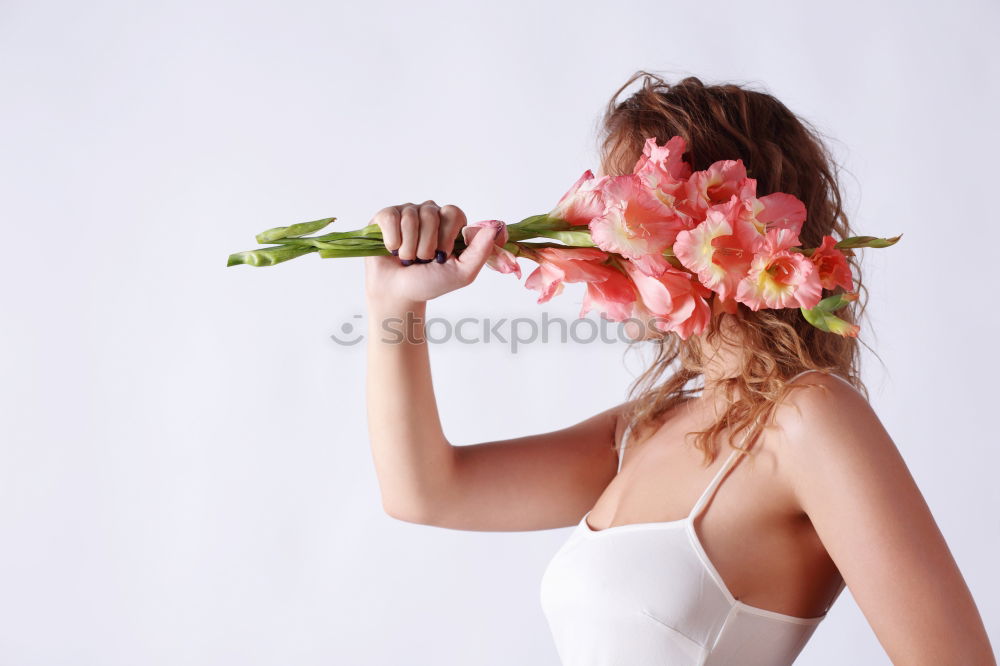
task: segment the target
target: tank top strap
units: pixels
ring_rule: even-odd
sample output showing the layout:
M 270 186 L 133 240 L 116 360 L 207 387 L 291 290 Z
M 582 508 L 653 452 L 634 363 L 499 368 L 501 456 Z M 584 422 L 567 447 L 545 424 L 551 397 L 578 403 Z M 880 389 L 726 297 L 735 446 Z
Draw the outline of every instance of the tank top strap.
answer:
M 813 370 L 807 369 L 791 377 L 787 380 L 786 379 L 786 383 L 789 383 L 793 381 L 799 377 L 810 372 L 819 372 Z
M 743 452 L 739 449 L 734 449 L 698 499 L 688 516 L 688 519 L 693 521 L 699 515 L 713 495 L 726 474 L 734 465 Z M 744 445 L 751 431 L 749 427 L 741 442 L 741 447 Z
M 864 396 L 859 389 L 841 375 L 834 372 L 823 372 L 823 371 L 807 369 L 786 380 L 786 383 L 790 383 L 802 375 L 812 372 L 828 375 L 836 378 L 856 392 L 860 395 Z
M 622 466 L 625 450 L 632 427 L 632 423 L 630 422 L 623 431 L 618 453 L 618 467 L 617 472 L 620 473 Z

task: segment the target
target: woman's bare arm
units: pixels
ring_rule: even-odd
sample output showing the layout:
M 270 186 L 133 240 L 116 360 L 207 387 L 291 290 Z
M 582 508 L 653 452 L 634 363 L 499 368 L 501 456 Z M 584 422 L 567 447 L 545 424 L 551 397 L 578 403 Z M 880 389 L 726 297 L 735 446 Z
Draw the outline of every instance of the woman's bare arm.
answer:
M 428 300 L 470 283 L 481 269 L 493 244 L 493 230 L 479 230 L 462 256 L 439 263 L 400 265 L 400 259 L 431 258 L 439 248 L 449 254 L 466 218 L 458 208 L 427 203 L 386 208 L 372 220 L 382 228 L 387 249 L 398 249 L 398 257 L 371 257 L 366 260 L 366 288 L 369 314 L 367 396 L 370 441 L 385 512 L 401 520 L 467 530 L 529 530 L 573 525 L 594 502 L 614 475 L 618 460 L 613 447 L 619 433 L 616 407 L 563 430 L 514 439 L 453 447 L 443 433 L 432 384 L 428 347 L 422 331 Z
M 892 662 L 899 665 L 972 666 L 996 666 L 996 662 L 984 624 L 965 581 L 923 497 L 890 436 L 865 399 L 836 378 L 824 378 L 817 385 L 793 391 L 775 416 L 783 434 L 781 455 L 796 496 Z
M 572 426 L 552 432 L 505 440 L 455 447 L 452 472 L 425 522 L 436 526 L 468 530 L 511 531 L 546 529 L 575 525 L 586 511 L 590 509 L 616 474 L 617 454 L 613 447 L 620 430 L 618 423 L 619 406 L 605 411 Z

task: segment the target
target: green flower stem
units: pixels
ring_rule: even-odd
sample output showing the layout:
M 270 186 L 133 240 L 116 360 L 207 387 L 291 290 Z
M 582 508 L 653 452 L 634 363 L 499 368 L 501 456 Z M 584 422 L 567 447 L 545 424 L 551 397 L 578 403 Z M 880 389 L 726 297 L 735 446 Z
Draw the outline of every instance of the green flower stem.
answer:
M 889 238 L 882 238 L 870 236 L 860 236 L 847 238 L 838 242 L 833 246 L 839 249 L 852 248 L 862 248 L 866 247 L 875 248 L 882 248 L 892 246 L 901 239 L 902 234 Z
M 314 252 L 316 248 L 308 246 L 295 246 L 288 245 L 235 253 L 229 256 L 227 266 L 241 265 L 262 266 L 270 266 Z
M 260 233 L 256 237 L 257 242 L 261 244 L 273 242 L 277 240 L 289 237 L 300 236 L 320 230 L 332 223 L 336 218 L 331 217 L 310 222 L 300 223 L 289 226 L 270 229 Z
M 334 240 L 341 238 L 358 237 L 371 238 L 381 240 L 382 238 L 380 226 L 373 224 L 360 229 L 349 231 L 333 232 L 319 236 L 311 237 L 321 241 Z
M 853 249 L 864 248 L 883 248 L 892 246 L 901 239 L 902 234 L 889 238 L 884 238 L 869 236 L 859 236 L 846 238 L 834 244 L 834 248 L 842 250 L 845 255 L 850 256 L 854 256 Z M 803 248 L 795 246 L 788 249 L 791 251 L 800 253 L 810 257 L 818 248 Z
M 334 250 L 340 248 L 356 246 L 376 246 L 384 247 L 382 240 L 362 237 L 355 237 L 348 236 L 328 241 L 322 241 L 315 237 L 297 238 L 282 239 L 274 242 L 282 245 L 293 246 L 310 246 L 320 249 L 325 249 Z
M 390 255 L 390 252 L 383 247 L 373 247 L 353 249 L 346 248 L 320 249 L 317 252 L 321 258 L 343 258 L 352 257 L 383 256 Z

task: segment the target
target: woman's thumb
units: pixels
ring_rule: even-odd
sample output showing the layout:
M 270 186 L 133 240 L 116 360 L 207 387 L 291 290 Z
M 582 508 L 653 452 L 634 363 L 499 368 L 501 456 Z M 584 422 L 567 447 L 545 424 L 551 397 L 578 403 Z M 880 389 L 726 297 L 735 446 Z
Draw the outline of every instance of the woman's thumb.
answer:
M 462 231 L 467 246 L 457 259 L 459 265 L 473 277 L 480 271 L 493 251 L 505 227 L 503 222 L 496 220 L 490 220 L 465 227 Z

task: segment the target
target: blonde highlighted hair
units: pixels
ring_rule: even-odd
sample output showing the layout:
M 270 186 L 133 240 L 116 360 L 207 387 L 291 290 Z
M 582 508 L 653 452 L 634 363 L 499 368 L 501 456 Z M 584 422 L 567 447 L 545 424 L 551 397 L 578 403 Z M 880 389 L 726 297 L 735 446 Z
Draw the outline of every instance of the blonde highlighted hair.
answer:
M 718 160 L 742 159 L 749 177 L 756 179 L 758 197 L 777 191 L 798 197 L 806 205 L 807 217 L 799 236 L 804 247 L 817 247 L 825 234 L 840 239 L 853 235 L 845 212 L 838 179 L 839 169 L 817 131 L 770 94 L 735 84 L 709 85 L 692 76 L 672 84 L 655 74 L 639 70 L 611 98 L 603 118 L 600 145 L 603 172 L 610 175 L 631 174 L 647 137 L 656 136 L 660 145 L 676 134 L 684 137 L 689 151 L 684 156 L 694 170 L 702 170 Z M 750 450 L 781 399 L 800 384 L 787 384 L 788 379 L 808 369 L 837 374 L 869 397 L 860 375 L 860 340 L 821 331 L 807 322 L 797 308 L 752 310 L 740 303 L 735 314 L 716 313 L 705 333 L 685 340 L 670 332 L 655 339 L 655 360 L 631 385 L 625 418 L 633 434 L 654 429 L 666 412 L 703 388 L 708 352 L 718 342 L 740 345 L 739 373 L 717 381 L 727 407 L 708 429 L 691 433 L 708 466 L 719 453 L 719 440 L 741 449 L 725 433 L 748 432 L 743 450 Z M 859 323 L 868 299 L 857 256 L 848 256 L 860 297 L 835 313 L 850 323 Z M 618 97 L 636 81 L 642 81 L 640 88 L 621 102 Z

